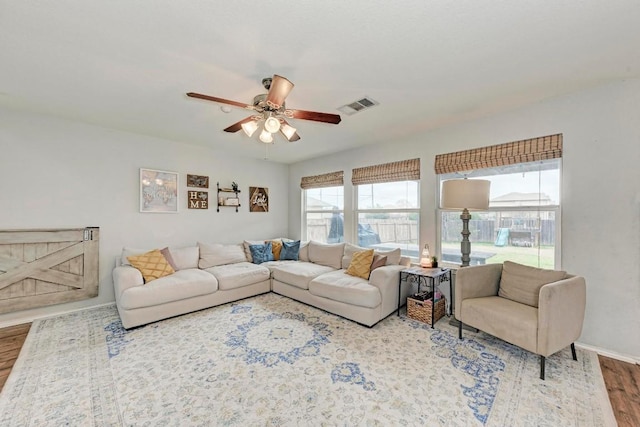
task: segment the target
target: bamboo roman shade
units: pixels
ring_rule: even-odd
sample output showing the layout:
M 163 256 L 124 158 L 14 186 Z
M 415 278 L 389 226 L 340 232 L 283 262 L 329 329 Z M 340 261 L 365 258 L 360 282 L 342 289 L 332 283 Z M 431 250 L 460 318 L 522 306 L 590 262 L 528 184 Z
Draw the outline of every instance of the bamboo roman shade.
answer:
M 512 142 L 474 149 L 445 154 L 437 155 L 435 159 L 435 174 L 441 174 L 475 170 L 521 163 L 558 158 L 562 158 L 562 134 L 557 134 Z
M 303 177 L 301 179 L 301 183 L 300 185 L 302 189 L 307 189 L 329 187 L 340 186 L 344 186 L 344 171 L 338 171 L 334 172 L 318 175 Z
M 420 158 L 406 160 L 365 167 L 352 169 L 352 184 L 357 185 L 390 182 L 412 180 L 420 180 Z

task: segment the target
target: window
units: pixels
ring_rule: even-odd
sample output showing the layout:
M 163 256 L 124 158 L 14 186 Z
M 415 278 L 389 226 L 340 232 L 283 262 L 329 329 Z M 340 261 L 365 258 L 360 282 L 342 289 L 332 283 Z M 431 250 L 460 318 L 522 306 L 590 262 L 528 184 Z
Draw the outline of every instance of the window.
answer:
M 303 212 L 302 225 L 302 235 L 304 240 L 313 240 L 325 243 L 335 243 L 344 241 L 344 175 L 343 170 L 319 175 L 302 177 L 301 184 L 303 195 L 302 208 Z
M 493 153 L 507 145 L 532 151 L 530 142 L 554 138 L 555 152 L 542 160 L 519 162 L 502 157 L 499 165 L 493 165 L 491 160 L 483 159 L 490 167 L 476 168 L 470 172 L 464 172 L 464 162 L 456 167 L 460 172 L 438 173 L 439 189 L 446 179 L 479 178 L 491 181 L 489 210 L 484 212 L 471 212 L 472 217 L 469 223 L 471 247 L 470 264 L 501 263 L 506 260 L 532 266 L 552 269 L 560 266 L 560 204 L 561 134 L 547 137 L 473 150 L 475 155 L 467 156 L 478 158 L 490 151 Z M 445 262 L 460 264 L 461 252 L 460 248 L 462 225 L 459 212 L 439 209 L 440 223 L 439 230 L 441 259 Z M 535 156 L 544 157 L 537 151 Z M 438 159 L 436 159 L 436 172 L 438 169 Z
M 344 241 L 344 228 L 343 224 L 344 216 L 344 186 L 337 186 L 333 187 L 329 187 L 308 189 L 304 190 L 303 211 L 303 240 L 312 240 L 325 243 L 336 243 Z
M 352 173 L 352 181 L 355 191 L 355 218 L 357 227 L 357 245 L 365 247 L 371 247 L 384 250 L 399 248 L 404 256 L 418 258 L 419 230 L 419 218 L 420 210 L 419 201 L 420 159 L 407 160 L 354 169 Z
M 371 247 L 385 250 L 400 248 L 403 255 L 417 258 L 419 242 L 419 181 L 411 181 L 365 184 L 356 186 L 356 209 L 357 237 L 358 245 L 364 247 Z

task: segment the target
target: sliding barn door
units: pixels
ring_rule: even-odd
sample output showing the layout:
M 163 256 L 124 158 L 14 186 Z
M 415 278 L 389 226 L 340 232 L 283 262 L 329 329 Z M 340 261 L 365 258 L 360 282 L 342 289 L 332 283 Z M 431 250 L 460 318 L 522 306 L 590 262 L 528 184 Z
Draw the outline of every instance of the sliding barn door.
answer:
M 99 227 L 47 230 L 0 230 L 0 313 L 4 313 L 87 299 L 98 295 Z

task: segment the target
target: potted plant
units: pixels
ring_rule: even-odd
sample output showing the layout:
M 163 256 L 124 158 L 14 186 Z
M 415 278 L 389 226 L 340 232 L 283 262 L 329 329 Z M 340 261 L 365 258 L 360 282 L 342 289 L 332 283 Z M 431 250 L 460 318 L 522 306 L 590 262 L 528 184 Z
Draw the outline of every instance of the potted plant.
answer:
M 432 268 L 437 268 L 438 266 L 438 260 L 437 256 L 433 256 L 432 259 Z

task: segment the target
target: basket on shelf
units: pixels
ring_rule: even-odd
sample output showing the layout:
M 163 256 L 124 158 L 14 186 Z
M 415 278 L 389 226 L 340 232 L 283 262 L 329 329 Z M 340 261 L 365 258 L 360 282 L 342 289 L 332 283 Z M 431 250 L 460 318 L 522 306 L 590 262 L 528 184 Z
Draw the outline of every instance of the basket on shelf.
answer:
M 412 319 L 420 321 L 431 325 L 432 311 L 432 302 L 430 299 L 423 301 L 418 300 L 408 297 L 407 300 L 407 316 Z M 435 302 L 435 307 L 434 322 L 436 322 L 445 315 L 445 299 L 441 298 Z

